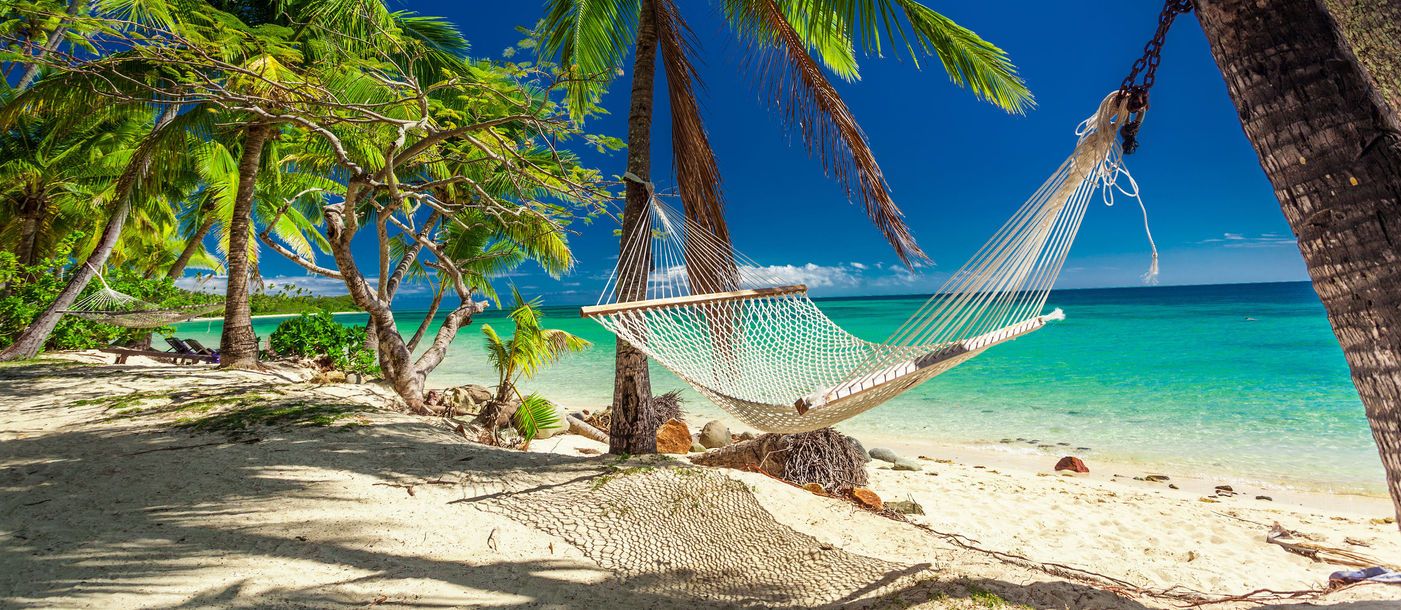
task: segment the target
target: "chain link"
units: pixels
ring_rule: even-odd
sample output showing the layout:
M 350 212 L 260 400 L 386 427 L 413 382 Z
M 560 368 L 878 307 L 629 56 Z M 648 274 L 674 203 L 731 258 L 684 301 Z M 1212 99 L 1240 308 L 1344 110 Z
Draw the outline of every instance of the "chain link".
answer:
M 1123 140 L 1123 154 L 1132 154 L 1137 148 L 1136 135 L 1142 120 L 1142 113 L 1149 108 L 1149 90 L 1155 82 L 1155 74 L 1161 60 L 1161 52 L 1167 32 L 1178 15 L 1193 11 L 1193 0 L 1166 0 L 1158 19 L 1158 26 L 1154 36 L 1145 46 L 1143 56 L 1137 59 L 1132 66 L 1131 71 L 1121 84 L 1120 95 L 1128 96 L 1128 109 L 1133 115 L 1132 119 L 1121 128 L 1120 133 Z M 1141 72 L 1143 76 L 1141 84 L 1136 84 Z

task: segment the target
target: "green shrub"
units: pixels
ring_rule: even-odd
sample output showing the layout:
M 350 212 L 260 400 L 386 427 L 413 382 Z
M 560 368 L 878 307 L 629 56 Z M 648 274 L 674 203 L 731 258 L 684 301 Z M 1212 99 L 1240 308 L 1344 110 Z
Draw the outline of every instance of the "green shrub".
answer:
M 322 311 L 315 314 L 303 313 L 297 317 L 288 319 L 280 323 L 271 336 L 272 349 L 279 353 L 310 358 L 328 357 L 333 367 L 349 372 L 378 373 L 378 365 L 374 353 L 363 348 L 367 330 L 362 326 L 349 326 L 338 323 L 330 313 Z

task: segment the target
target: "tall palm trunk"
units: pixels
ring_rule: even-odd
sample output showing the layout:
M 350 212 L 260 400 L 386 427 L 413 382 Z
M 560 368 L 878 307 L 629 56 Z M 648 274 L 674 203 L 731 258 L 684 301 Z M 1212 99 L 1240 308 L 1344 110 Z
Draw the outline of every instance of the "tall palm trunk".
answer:
M 647 358 L 640 350 L 623 340 L 617 340 L 615 359 L 615 382 L 610 430 L 610 453 L 644 454 L 656 452 L 655 431 L 646 430 L 644 409 L 650 408 L 651 392 Z M 654 0 L 641 0 L 628 123 L 627 171 L 645 180 L 650 178 L 650 140 L 653 109 L 657 44 L 656 9 Z M 626 192 L 616 292 L 618 302 L 645 299 L 651 251 L 628 253 L 626 246 L 636 232 L 649 230 L 648 193 L 645 186 L 629 180 L 626 184 Z M 641 240 L 649 246 L 651 240 Z
M 1363 404 L 1387 474 L 1389 492 L 1401 515 L 1401 146 L 1401 123 L 1349 46 L 1322 0 L 1262 2 L 1255 0 L 1197 0 L 1197 12 L 1244 128 L 1274 189 L 1344 353 Z
M 131 197 L 129 191 L 121 196 L 104 229 L 95 248 L 83 264 L 74 269 L 67 284 L 57 297 L 21 334 L 14 343 L 0 352 L 0 362 L 35 357 L 47 341 L 63 314 L 79 296 L 99 269 L 103 267 L 117 243 L 131 208 Z M 150 161 L 152 152 L 143 148 L 141 153 L 129 161 L 127 172 L 143 173 Z M 168 105 L 158 119 L 152 131 L 157 132 L 176 118 L 180 107 L 176 105 Z
M 24 198 L 19 207 L 20 214 L 22 219 L 19 240 L 16 251 L 17 262 L 22 265 L 33 265 L 36 261 L 39 228 L 46 206 L 42 194 Z
M 248 247 L 252 220 L 252 204 L 264 146 L 272 132 L 272 126 L 265 124 L 250 125 L 246 131 L 244 148 L 238 165 L 239 181 L 230 222 L 226 265 L 228 277 L 220 352 L 220 368 L 252 368 L 257 366 L 257 339 L 252 327 L 249 300 L 249 271 Z
M 206 209 L 195 231 L 188 239 L 184 248 L 176 260 L 167 271 L 166 277 L 170 279 L 179 279 L 182 275 L 184 269 L 197 251 L 213 225 L 215 219 L 212 209 Z

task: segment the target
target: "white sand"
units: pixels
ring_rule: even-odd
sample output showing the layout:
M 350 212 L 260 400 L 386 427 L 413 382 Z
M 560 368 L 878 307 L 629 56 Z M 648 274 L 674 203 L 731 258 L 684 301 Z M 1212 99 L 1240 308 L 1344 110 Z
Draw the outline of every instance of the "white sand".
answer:
M 246 374 L 138 363 L 126 366 L 60 367 L 43 363 L 0 370 L 0 607 L 342 607 L 350 605 L 481 607 L 694 607 L 705 602 L 680 593 L 658 594 L 650 581 L 613 574 L 557 533 L 543 532 L 480 506 L 524 481 L 534 489 L 583 484 L 598 477 L 614 458 L 580 453 L 603 446 L 574 436 L 538 441 L 528 454 L 467 443 L 442 421 L 379 410 L 360 411 L 330 427 L 251 428 L 252 444 L 173 428 L 170 422 L 191 412 L 150 413 L 213 397 L 276 392 L 281 403 L 383 406 L 394 399 L 375 386 L 307 386 L 298 370 Z M 962 457 L 949 464 L 924 461 L 924 472 L 871 471 L 871 487 L 889 500 L 913 496 L 930 514 L 918 519 L 936 529 L 977 539 L 977 546 L 1094 571 L 1152 589 L 1176 585 L 1215 595 L 1316 586 L 1337 566 L 1311 562 L 1263 542 L 1264 525 L 1276 520 L 1325 544 L 1343 547 L 1348 536 L 1372 546 L 1355 550 L 1396 561 L 1401 555 L 1397 526 L 1371 524 L 1384 510 L 1302 509 L 1285 500 L 1269 504 L 1243 495 L 1208 505 L 1193 486 L 1174 494 L 1157 484 L 1048 476 L 997 466 L 979 469 Z M 916 567 L 898 588 L 855 592 L 842 606 L 985 608 L 980 589 L 1035 608 L 1171 608 L 1181 602 L 1117 595 L 956 546 L 899 522 L 755 474 L 721 471 L 742 481 L 778 523 L 822 541 L 829 549 Z M 1356 587 L 1316 602 L 1358 608 L 1393 608 L 1401 587 Z M 113 418 L 118 408 L 77 401 L 128 395 L 148 391 L 145 416 Z M 659 578 L 724 578 L 674 567 L 650 568 Z M 701 549 L 723 562 L 729 548 Z

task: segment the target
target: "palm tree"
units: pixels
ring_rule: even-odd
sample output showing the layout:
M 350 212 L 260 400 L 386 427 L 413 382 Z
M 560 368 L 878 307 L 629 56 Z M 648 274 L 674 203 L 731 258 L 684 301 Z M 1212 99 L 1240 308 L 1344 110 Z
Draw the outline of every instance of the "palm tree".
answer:
M 513 285 L 512 292 L 515 304 L 509 316 L 516 328 L 510 339 L 504 341 L 489 324 L 483 324 L 481 330 L 486 339 L 485 344 L 489 361 L 499 374 L 496 398 L 482 409 L 476 421 L 493 431 L 506 419 L 514 416 L 516 410 L 509 404 L 513 394 L 524 402 L 526 397 L 520 396 L 516 384 L 522 379 L 531 379 L 543 368 L 557 361 L 565 355 L 585 350 L 591 346 L 591 342 L 562 330 L 542 328 L 541 322 L 543 315 L 539 308 L 539 298 L 527 302 Z
M 15 254 L 20 265 L 36 263 L 53 245 L 71 232 L 92 230 L 95 205 L 121 170 L 111 171 L 110 160 L 129 154 L 139 141 L 148 118 L 128 108 L 116 112 L 74 116 L 54 115 L 19 116 L 12 129 L 0 133 L 0 243 Z
M 906 265 L 924 257 L 904 223 L 859 126 L 825 75 L 823 67 L 848 81 L 857 78 L 855 46 L 868 53 L 880 54 L 882 40 L 899 41 L 918 66 L 919 55 L 936 55 L 953 81 L 1005 110 L 1021 113 L 1032 104 L 1031 96 L 1003 51 L 915 0 L 724 0 L 720 2 L 726 23 L 739 40 L 756 82 L 801 136 L 810 155 L 816 151 L 850 199 L 857 199 Z M 596 101 L 632 47 L 634 52 L 626 171 L 644 180 L 649 180 L 655 68 L 659 50 L 666 75 L 672 122 L 673 167 L 686 215 L 728 243 L 718 167 L 706 135 L 695 92 L 700 76 L 691 63 L 694 38 L 673 0 L 548 0 L 540 50 L 570 70 L 572 111 L 580 119 L 587 104 Z M 651 394 L 645 355 L 627 343 L 618 341 L 610 452 L 635 454 L 655 452 L 655 437 L 640 424 Z M 643 184 L 627 181 L 616 292 L 620 301 L 640 299 L 646 289 L 646 257 L 620 256 L 629 236 L 644 228 L 649 193 Z M 732 268 L 689 269 L 698 291 L 727 290 Z
M 1401 517 L 1401 237 L 1401 148 L 1396 144 L 1401 122 L 1321 0 L 1264 3 L 1247 0 L 1197 0 L 1198 17 L 1248 136 L 1274 189 L 1351 370 L 1386 471 L 1391 498 Z M 1396 1 L 1387 2 L 1389 14 L 1399 14 Z M 1395 64 L 1383 67 L 1383 73 L 1395 74 Z M 1396 62 L 1394 54 L 1382 60 Z

